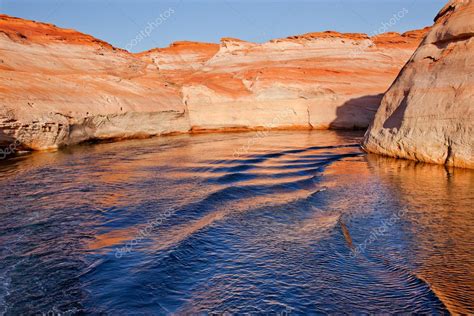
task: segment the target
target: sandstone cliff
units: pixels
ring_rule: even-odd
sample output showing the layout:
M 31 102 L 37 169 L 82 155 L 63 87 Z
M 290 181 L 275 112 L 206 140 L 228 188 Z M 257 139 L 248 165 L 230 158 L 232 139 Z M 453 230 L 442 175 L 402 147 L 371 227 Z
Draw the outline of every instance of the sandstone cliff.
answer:
M 435 24 L 384 97 L 373 123 L 366 134 L 363 145 L 367 151 L 390 156 L 461 167 L 474 168 L 473 150 L 474 146 L 473 128 L 474 124 L 474 38 L 474 1 L 456 0 L 448 3 L 435 18 Z
M 342 34 L 334 32 L 312 33 L 258 44 L 227 38 L 219 44 L 176 42 L 169 47 L 133 54 L 76 31 L 62 29 L 52 25 L 0 15 L 0 146 L 18 142 L 23 148 L 40 149 L 55 148 L 88 140 L 131 138 L 200 130 L 225 130 L 267 128 L 365 128 L 370 123 L 380 102 L 380 98 L 419 43 L 426 30 L 408 32 L 404 34 L 388 33 L 371 38 L 363 34 Z
M 403 33 L 386 33 L 370 39 L 366 34 L 342 34 L 335 32 L 313 33 L 276 40 L 261 44 L 252 43 L 230 38 L 223 38 L 220 45 L 200 47 L 199 53 L 192 53 L 196 43 L 178 43 L 167 49 L 153 50 L 139 55 L 144 59 L 157 65 L 164 76 L 182 86 L 182 96 L 189 112 L 190 124 L 194 130 L 207 129 L 240 129 L 260 127 L 283 128 L 367 128 L 374 116 L 384 93 L 421 40 L 426 30 Z
M 180 96 L 179 87 L 167 82 L 159 73 L 154 65 L 146 63 L 133 55 L 87 35 L 71 30 L 60 29 L 52 25 L 4 16 L 0 17 L 0 143 L 8 144 L 17 139 L 26 147 L 32 149 L 47 149 L 93 139 L 140 137 L 190 130 Z

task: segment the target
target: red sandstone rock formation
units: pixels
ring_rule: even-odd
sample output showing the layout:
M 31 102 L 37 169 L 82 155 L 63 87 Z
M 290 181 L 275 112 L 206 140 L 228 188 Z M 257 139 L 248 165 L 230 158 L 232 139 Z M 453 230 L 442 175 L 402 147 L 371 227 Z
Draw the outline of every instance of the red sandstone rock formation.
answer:
M 160 75 L 155 66 L 141 60 L 133 55 L 87 35 L 71 30 L 60 29 L 52 25 L 3 16 L 0 20 L 0 142 L 8 143 L 17 138 L 25 147 L 33 149 L 48 149 L 92 139 L 139 137 L 179 131 L 189 130 L 184 108 L 179 95 L 180 88 L 168 82 Z
M 384 97 L 373 123 L 366 135 L 363 145 L 367 151 L 397 157 L 461 167 L 474 168 L 474 139 L 473 135 L 474 125 L 474 38 L 474 1 L 452 0 L 442 9 L 435 19 L 435 24 Z
M 26 148 L 35 149 L 55 148 L 87 140 L 140 137 L 195 130 L 210 130 L 273 128 L 363 128 L 368 126 L 379 104 L 381 97 L 420 41 L 426 30 L 409 32 L 404 34 L 388 33 L 371 38 L 364 34 L 342 34 L 335 32 L 311 33 L 257 44 L 225 37 L 220 44 L 177 42 L 168 47 L 135 54 L 119 49 L 85 34 L 47 24 L 0 15 L 0 142 L 4 145 L 17 140 Z
M 424 35 L 426 29 L 403 34 L 389 33 L 372 38 L 364 34 L 343 34 L 335 32 L 311 33 L 258 44 L 227 38 L 222 39 L 220 47 L 208 43 L 197 51 L 192 51 L 196 43 L 188 44 L 190 48 L 177 50 L 174 44 L 168 49 L 143 53 L 140 57 L 153 62 L 161 69 L 161 73 L 181 86 L 183 97 L 189 112 L 191 128 L 198 129 L 252 128 L 266 126 L 274 128 L 366 128 L 373 118 L 382 96 Z

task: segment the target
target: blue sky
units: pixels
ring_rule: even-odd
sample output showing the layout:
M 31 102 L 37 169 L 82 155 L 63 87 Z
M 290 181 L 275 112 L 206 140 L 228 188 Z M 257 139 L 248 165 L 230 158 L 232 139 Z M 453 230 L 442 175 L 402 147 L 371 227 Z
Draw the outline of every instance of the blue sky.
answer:
M 350 0 L 197 0 L 153 1 L 149 0 L 0 0 L 0 12 L 14 16 L 52 23 L 62 27 L 73 28 L 106 41 L 116 46 L 136 52 L 156 47 L 164 47 L 175 41 L 182 40 L 217 42 L 223 37 L 233 37 L 255 42 L 263 42 L 270 39 L 311 32 L 330 30 L 342 32 L 351 32 L 374 33 L 381 29 L 400 32 L 431 25 L 434 17 L 447 0 L 364 0 L 360 1 Z M 405 12 L 394 22 L 390 23 L 391 18 L 400 12 Z M 156 26 L 150 28 L 152 21 Z

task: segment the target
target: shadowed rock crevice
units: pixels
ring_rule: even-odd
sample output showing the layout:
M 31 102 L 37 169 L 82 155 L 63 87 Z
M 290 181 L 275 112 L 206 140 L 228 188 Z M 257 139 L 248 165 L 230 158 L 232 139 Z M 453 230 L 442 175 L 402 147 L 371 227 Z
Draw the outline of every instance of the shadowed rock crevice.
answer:
M 407 95 L 405 95 L 399 106 L 396 109 L 387 119 L 384 123 L 382 127 L 387 128 L 391 129 L 394 128 L 399 129 L 402 125 L 404 116 L 407 109 L 408 104 L 407 101 Z
M 347 102 L 337 108 L 336 113 L 336 119 L 330 123 L 330 128 L 335 129 L 366 129 L 374 119 L 377 110 L 383 97 L 383 94 L 377 94 L 375 95 L 368 95 L 348 100 Z
M 468 32 L 470 33 L 466 33 L 458 34 L 454 36 L 447 36 L 440 40 L 433 43 L 435 45 L 440 49 L 442 49 L 446 48 L 449 44 L 453 44 L 459 42 L 467 41 L 474 36 L 474 32 Z
M 10 135 L 5 133 L 1 128 L 0 131 L 0 149 L 8 146 L 14 142 L 15 140 L 15 138 Z

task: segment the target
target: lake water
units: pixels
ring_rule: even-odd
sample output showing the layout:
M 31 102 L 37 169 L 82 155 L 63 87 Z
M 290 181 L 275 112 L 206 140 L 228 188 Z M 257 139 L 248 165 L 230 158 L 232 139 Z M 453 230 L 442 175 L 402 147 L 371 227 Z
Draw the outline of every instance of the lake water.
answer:
M 362 134 L 354 132 L 301 131 L 188 135 L 70 147 L 59 152 L 36 153 L 0 162 L 0 314 L 82 314 L 139 315 L 208 313 L 317 314 L 347 312 L 382 313 L 412 312 L 442 314 L 474 312 L 474 172 L 364 154 L 358 146 Z

